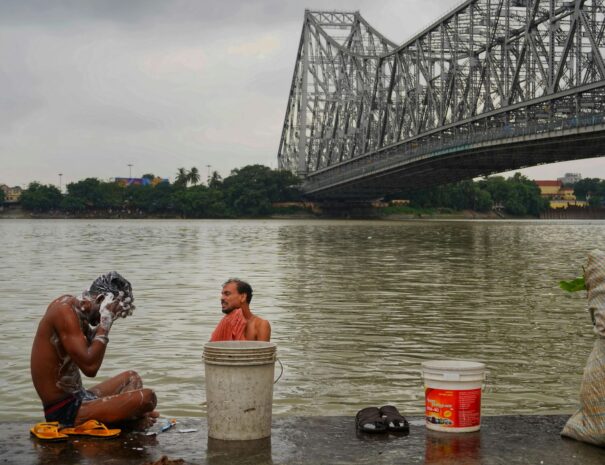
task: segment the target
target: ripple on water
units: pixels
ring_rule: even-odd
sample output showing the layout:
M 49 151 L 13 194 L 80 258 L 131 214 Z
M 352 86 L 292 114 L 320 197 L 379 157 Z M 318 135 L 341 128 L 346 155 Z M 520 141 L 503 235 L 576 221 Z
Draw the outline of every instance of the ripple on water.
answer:
M 235 275 L 249 280 L 255 289 L 252 308 L 270 320 L 285 374 L 274 387 L 275 414 L 320 415 L 354 414 L 362 406 L 393 403 L 413 415 L 423 410 L 422 360 L 453 358 L 484 361 L 488 371 L 488 388 L 483 397 L 483 412 L 489 414 L 572 412 L 577 400 L 582 370 L 593 341 L 582 295 L 565 296 L 557 287 L 558 281 L 579 275 L 588 250 L 605 246 L 605 223 L 487 222 L 222 221 L 169 221 L 1 220 L 0 232 L 4 240 L 0 285 L 3 344 L 0 348 L 0 420 L 38 419 L 42 411 L 29 377 L 29 351 L 38 320 L 50 301 L 62 293 L 79 293 L 99 274 L 116 268 L 132 282 L 138 306 L 133 317 L 116 322 L 99 380 L 86 380 L 87 386 L 126 369 L 134 369 L 157 391 L 161 413 L 172 417 L 205 415 L 203 347 L 220 316 L 219 295 L 222 281 Z

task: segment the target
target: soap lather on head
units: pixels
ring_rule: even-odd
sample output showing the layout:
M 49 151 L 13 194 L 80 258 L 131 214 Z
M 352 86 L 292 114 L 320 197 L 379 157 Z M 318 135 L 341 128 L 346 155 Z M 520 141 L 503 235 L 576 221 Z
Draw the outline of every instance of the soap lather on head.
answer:
M 117 271 L 113 271 L 98 277 L 91 285 L 88 291 L 84 291 L 83 298 L 93 300 L 97 300 L 100 296 L 104 296 L 102 307 L 105 307 L 117 299 L 119 302 L 120 309 L 116 314 L 116 316 L 124 318 L 131 315 L 135 309 L 134 300 L 131 283 L 122 276 Z

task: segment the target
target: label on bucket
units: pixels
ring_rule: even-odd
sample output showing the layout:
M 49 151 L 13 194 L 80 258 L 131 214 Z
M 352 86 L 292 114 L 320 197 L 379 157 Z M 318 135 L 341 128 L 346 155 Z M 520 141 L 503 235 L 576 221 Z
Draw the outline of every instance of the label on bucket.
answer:
M 481 398 L 481 389 L 461 390 L 453 390 L 430 388 L 427 387 L 425 391 L 426 407 L 426 422 L 436 424 L 445 427 L 458 428 L 471 427 L 480 425 Z

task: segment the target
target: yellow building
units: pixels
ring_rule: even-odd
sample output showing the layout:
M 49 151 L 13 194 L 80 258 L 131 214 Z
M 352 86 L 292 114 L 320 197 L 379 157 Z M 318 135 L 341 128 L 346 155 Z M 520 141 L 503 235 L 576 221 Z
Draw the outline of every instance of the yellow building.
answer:
M 562 187 L 562 182 L 558 180 L 537 180 L 533 182 L 535 182 L 540 189 L 542 197 L 553 198 L 558 195 L 559 192 Z
M 2 184 L 0 187 L 4 193 L 4 199 L 5 203 L 15 203 L 19 202 L 22 193 L 22 189 L 18 186 L 12 187 Z
M 565 208 L 570 206 L 585 207 L 589 205 L 586 201 L 581 201 L 576 199 L 573 188 L 568 187 L 564 187 L 561 180 L 539 180 L 534 181 L 540 189 L 542 197 L 549 199 L 550 207 L 554 209 Z

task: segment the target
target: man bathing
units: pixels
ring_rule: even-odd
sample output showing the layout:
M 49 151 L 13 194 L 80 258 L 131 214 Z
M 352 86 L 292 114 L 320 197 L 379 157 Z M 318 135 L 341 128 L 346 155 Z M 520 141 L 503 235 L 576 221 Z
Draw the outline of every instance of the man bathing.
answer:
M 231 279 L 223 284 L 221 296 L 221 302 L 222 312 L 226 314 L 215 329 L 211 336 L 211 341 L 230 341 L 232 340 L 269 341 L 271 334 L 271 327 L 268 321 L 257 316 L 252 313 L 249 306 L 252 298 L 252 287 L 247 283 L 238 279 Z
M 117 272 L 110 272 L 96 279 L 80 298 L 67 295 L 58 298 L 51 303 L 39 324 L 33 343 L 31 358 L 31 375 L 36 390 L 44 406 L 46 421 L 57 421 L 63 426 L 78 425 L 92 418 L 106 424 L 130 424 L 135 427 L 144 428 L 152 425 L 157 418 L 155 393 L 149 389 L 144 389 L 139 375 L 133 371 L 126 371 L 87 390 L 83 388 L 80 371 L 89 377 L 95 377 L 103 361 L 112 324 L 119 317 L 130 315 L 134 309 L 131 284 Z

